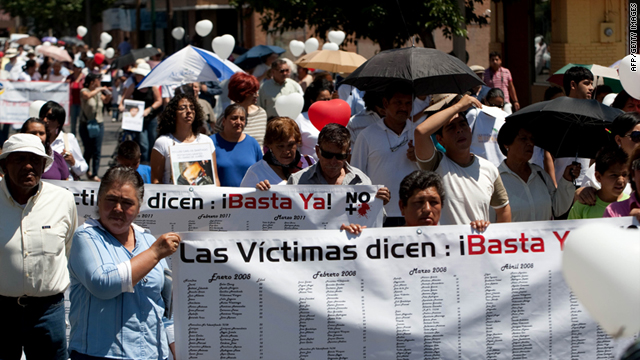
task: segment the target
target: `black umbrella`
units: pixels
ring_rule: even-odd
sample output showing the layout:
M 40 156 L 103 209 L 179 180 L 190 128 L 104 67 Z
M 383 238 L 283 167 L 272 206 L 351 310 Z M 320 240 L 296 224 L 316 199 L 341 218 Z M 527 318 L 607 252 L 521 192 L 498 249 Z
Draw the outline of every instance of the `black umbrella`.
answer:
M 463 94 L 476 86 L 484 84 L 470 68 L 457 58 L 435 49 L 414 47 L 382 51 L 363 64 L 344 80 L 343 83 L 354 86 L 360 90 L 366 91 L 371 90 L 382 90 L 392 82 L 403 82 L 413 89 L 414 95 L 426 95 L 442 93 L 452 93 Z
M 69 44 L 77 46 L 84 46 L 85 44 L 84 42 L 76 37 L 69 36 L 65 36 L 58 40 L 65 42 L 67 44 Z
M 506 118 L 507 125 L 514 122 L 521 122 L 529 127 L 533 133 L 536 145 L 548 151 L 555 157 L 570 157 L 593 158 L 600 149 L 610 141 L 609 131 L 607 128 L 616 117 L 623 113 L 621 110 L 604 105 L 594 100 L 575 99 L 567 97 L 561 97 L 556 99 L 533 104 L 522 109 Z
M 119 69 L 123 68 L 128 65 L 133 64 L 139 59 L 149 57 L 160 54 L 160 51 L 156 48 L 150 47 L 148 48 L 144 48 L 131 50 L 128 54 L 122 56 L 114 60 L 111 66 L 112 69 Z

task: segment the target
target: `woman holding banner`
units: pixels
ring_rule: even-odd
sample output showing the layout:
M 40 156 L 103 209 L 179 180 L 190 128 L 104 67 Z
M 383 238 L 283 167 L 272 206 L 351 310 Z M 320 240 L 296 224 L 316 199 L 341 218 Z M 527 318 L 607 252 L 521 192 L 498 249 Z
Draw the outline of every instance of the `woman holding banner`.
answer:
M 315 163 L 314 159 L 308 155 L 302 156 L 298 150 L 302 140 L 302 137 L 298 126 L 295 121 L 287 117 L 279 117 L 273 119 L 268 122 L 264 141 L 264 145 L 269 149 L 264 155 L 262 160 L 251 166 L 247 171 L 241 183 L 241 187 L 255 187 L 261 190 L 266 190 L 270 188 L 270 185 L 285 185 L 290 175 L 307 167 Z
M 153 184 L 173 184 L 171 168 L 172 169 L 170 152 L 172 147 L 193 144 L 205 144 L 209 145 L 211 156 L 212 168 L 215 184 L 219 186 L 220 182 L 218 176 L 214 142 L 207 136 L 198 132 L 199 129 L 203 122 L 203 111 L 197 100 L 194 96 L 183 93 L 179 93 L 170 101 L 165 109 L 161 114 L 158 126 L 158 132 L 160 136 L 156 140 L 151 155 L 151 178 Z
M 148 232 L 133 223 L 140 210 L 144 192 L 143 180 L 136 170 L 123 166 L 117 166 L 108 170 L 103 178 L 98 191 L 98 219 L 89 219 L 75 231 L 68 265 L 71 279 L 70 294 L 71 305 L 69 317 L 71 324 L 69 349 L 71 360 L 119 358 L 136 359 L 167 359 L 170 347 L 174 351 L 172 322 L 167 320 L 166 295 L 171 291 L 165 288 L 165 271 L 168 267 L 164 259 L 177 251 L 181 238 L 175 233 L 162 234 L 157 240 Z

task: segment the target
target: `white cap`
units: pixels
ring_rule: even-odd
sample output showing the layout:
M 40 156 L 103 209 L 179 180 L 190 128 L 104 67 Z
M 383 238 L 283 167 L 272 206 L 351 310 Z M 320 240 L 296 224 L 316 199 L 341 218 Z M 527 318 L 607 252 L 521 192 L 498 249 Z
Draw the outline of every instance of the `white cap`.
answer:
M 51 165 L 54 161 L 52 157 L 46 154 L 44 146 L 40 138 L 32 134 L 18 133 L 10 137 L 3 145 L 2 154 L 0 154 L 0 160 L 4 159 L 13 152 L 29 152 L 45 158 L 46 160 L 46 164 L 45 168 Z
M 147 76 L 151 70 L 150 65 L 145 62 L 143 63 L 139 63 L 135 69 L 131 72 L 134 74 L 145 76 Z

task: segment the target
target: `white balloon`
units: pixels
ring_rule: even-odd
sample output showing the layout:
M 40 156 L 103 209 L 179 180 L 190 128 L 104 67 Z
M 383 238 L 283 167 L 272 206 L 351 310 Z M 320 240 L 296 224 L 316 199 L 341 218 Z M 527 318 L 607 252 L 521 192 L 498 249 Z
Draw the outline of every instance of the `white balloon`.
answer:
M 39 52 L 42 47 L 42 45 L 37 45 L 35 48 L 35 53 L 38 54 L 39 54 Z
M 218 56 L 224 60 L 228 59 L 232 53 L 235 46 L 235 40 L 233 36 L 226 33 L 225 35 L 214 38 L 212 42 L 212 47 L 214 51 Z
M 591 315 L 609 335 L 617 337 L 622 336 L 632 336 L 640 330 L 640 277 L 640 250 L 639 231 L 635 229 L 621 229 L 613 225 L 591 224 L 570 232 L 564 244 L 563 257 L 563 273 L 567 283 Z
M 319 43 L 317 39 L 314 38 L 310 38 L 306 40 L 305 45 L 305 52 L 308 54 L 312 52 L 317 50 L 319 46 Z
M 327 42 L 329 43 L 324 43 L 322 47 L 322 50 L 339 50 L 339 45 L 335 43 Z
M 100 36 L 101 44 L 103 44 L 105 45 L 112 41 L 112 37 L 109 33 L 105 32 L 102 32 Z M 100 46 L 103 48 L 106 46 Z
M 276 111 L 278 115 L 284 117 L 288 117 L 292 119 L 296 119 L 301 113 L 304 106 L 304 99 L 301 94 L 296 92 L 288 95 L 281 95 L 276 98 L 275 107 Z
M 82 26 L 78 26 L 77 29 L 77 33 L 80 37 L 84 37 L 87 34 L 88 30 L 86 27 Z
M 640 99 L 640 55 L 632 54 L 628 55 L 621 60 L 619 67 L 619 75 L 621 83 L 625 91 L 635 99 Z M 636 70 L 632 72 L 632 65 L 634 70 Z
M 29 111 L 29 117 L 39 117 L 39 113 L 41 108 L 46 102 L 47 101 L 39 100 L 35 100 L 30 104 Z
M 329 41 L 338 45 L 338 46 L 341 45 L 344 40 L 346 36 L 345 32 L 341 31 L 329 31 L 328 35 Z
M 202 20 L 198 22 L 197 22 L 195 26 L 196 33 L 200 36 L 203 37 L 207 36 L 211 31 L 213 27 L 213 23 L 209 20 Z
M 113 58 L 115 54 L 115 50 L 111 47 L 105 50 L 105 56 L 109 59 Z
M 302 42 L 297 40 L 292 40 L 289 44 L 289 48 L 292 54 L 297 57 L 301 55 L 305 50 L 305 43 Z
M 171 33 L 172 37 L 176 40 L 180 40 L 184 37 L 185 33 L 185 29 L 182 27 L 177 27 L 173 29 Z
M 43 46 L 51 46 L 51 43 L 49 41 L 45 41 L 42 45 Z
M 153 45 L 152 44 L 148 44 L 144 47 L 147 48 L 153 48 Z

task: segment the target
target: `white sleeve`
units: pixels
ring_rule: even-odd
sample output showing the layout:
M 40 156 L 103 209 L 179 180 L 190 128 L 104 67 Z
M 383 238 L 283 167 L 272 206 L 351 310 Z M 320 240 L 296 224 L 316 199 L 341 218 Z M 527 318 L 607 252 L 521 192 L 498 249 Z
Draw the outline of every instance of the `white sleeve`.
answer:
M 130 260 L 125 262 L 121 263 L 116 266 L 118 272 L 122 280 L 121 283 L 123 293 L 126 292 L 133 293 L 134 291 L 132 281 L 132 272 Z
M 76 163 L 70 168 L 78 177 L 86 173 L 88 169 L 88 165 L 86 161 L 83 157 L 82 152 L 79 145 L 77 140 L 72 134 L 68 134 L 69 145 L 70 149 L 69 149 L 73 156 Z
M 368 144 L 364 136 L 361 134 L 357 139 L 353 147 L 352 152 L 351 165 L 359 169 L 364 172 L 369 177 L 367 165 L 368 153 Z

